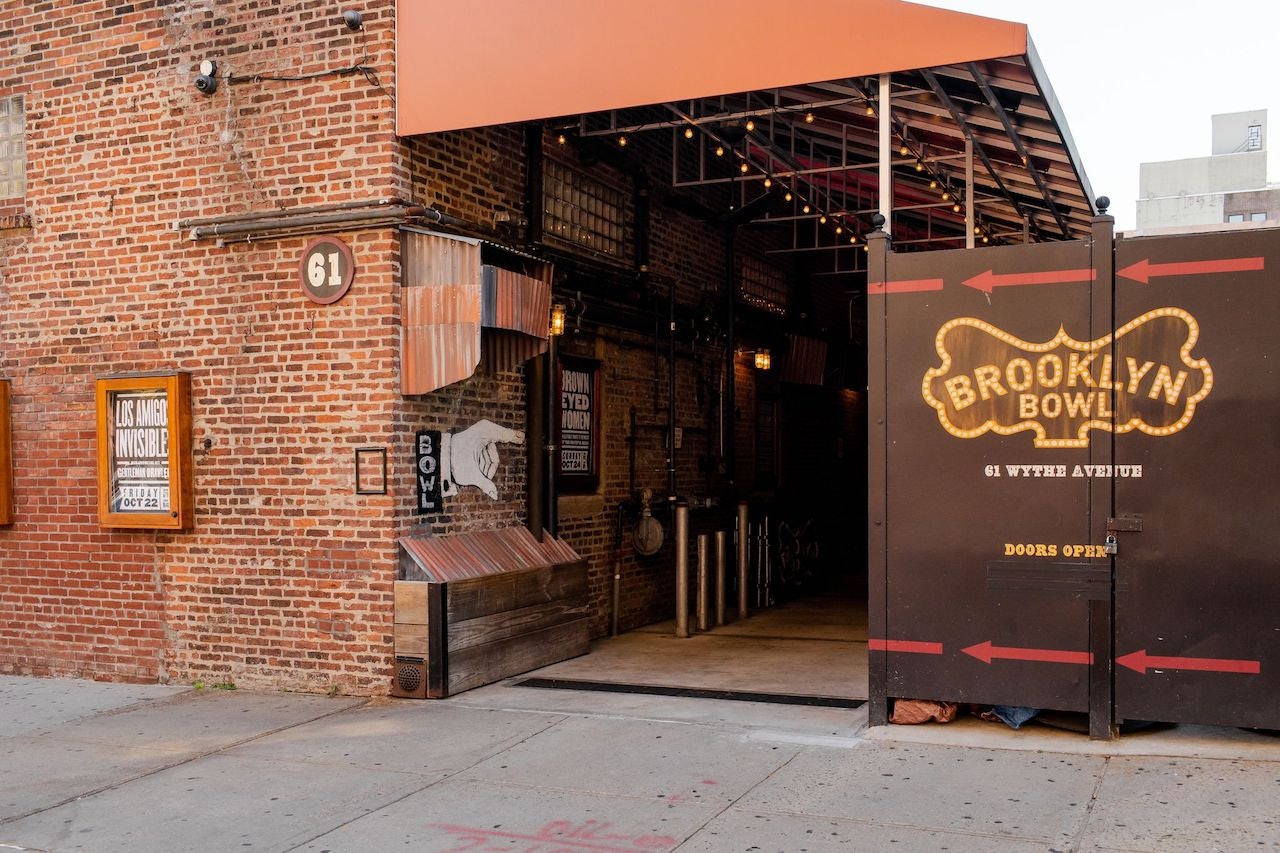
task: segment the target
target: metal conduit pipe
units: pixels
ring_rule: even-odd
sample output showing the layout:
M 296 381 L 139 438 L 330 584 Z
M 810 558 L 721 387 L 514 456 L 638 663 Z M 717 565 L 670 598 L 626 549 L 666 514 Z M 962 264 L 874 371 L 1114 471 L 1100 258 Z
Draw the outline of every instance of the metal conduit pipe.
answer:
M 355 201 L 302 207 L 291 209 L 277 209 L 228 214 L 209 217 L 193 217 L 180 220 L 175 227 L 179 230 L 200 226 L 249 221 L 290 216 L 296 216 L 375 207 L 402 206 L 415 206 L 412 202 L 396 198 L 390 198 L 370 201 Z
M 748 543 L 749 523 L 748 502 L 740 501 L 737 506 L 737 547 L 738 609 L 737 618 L 742 619 L 748 617 L 749 547 Z
M 380 207 L 337 211 L 326 213 L 309 213 L 211 224 L 194 226 L 188 236 L 194 240 L 309 227 L 319 225 L 358 227 L 379 220 L 393 223 L 414 220 L 424 220 L 431 223 L 458 227 L 466 224 L 463 220 L 420 205 L 410 205 L 397 208 Z

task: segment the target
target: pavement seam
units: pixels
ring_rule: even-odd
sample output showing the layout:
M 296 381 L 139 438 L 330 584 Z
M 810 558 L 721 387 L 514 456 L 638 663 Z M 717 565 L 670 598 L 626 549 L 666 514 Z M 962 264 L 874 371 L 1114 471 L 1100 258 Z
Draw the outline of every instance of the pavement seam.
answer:
M 733 800 L 717 811 L 685 837 L 682 841 L 673 848 L 671 853 L 675 853 L 702 831 L 713 821 L 737 805 L 741 800 L 749 795 L 761 785 L 768 781 L 776 774 L 791 764 L 801 753 L 805 752 L 805 748 L 797 748 L 795 752 L 785 761 L 780 764 Z
M 479 758 L 469 765 L 412 790 L 375 808 L 330 827 L 319 833 L 302 840 L 285 852 L 296 850 L 346 826 L 373 815 L 437 785 L 449 781 L 483 763 L 538 736 L 563 722 L 569 715 L 561 715 L 558 719 L 493 753 Z
M 1069 848 L 1070 853 L 1079 853 L 1084 835 L 1089 825 L 1094 808 L 1098 802 L 1103 782 L 1110 767 L 1112 756 L 1105 756 L 1101 772 L 1099 773 L 1079 827 Z
M 367 701 L 356 705 L 350 705 L 307 719 L 285 725 L 198 753 L 96 788 L 73 795 L 53 804 L 34 809 L 21 814 L 0 818 L 0 827 L 12 823 L 59 808 L 70 803 L 85 799 L 180 766 L 194 762 L 269 736 L 349 711 L 364 707 Z

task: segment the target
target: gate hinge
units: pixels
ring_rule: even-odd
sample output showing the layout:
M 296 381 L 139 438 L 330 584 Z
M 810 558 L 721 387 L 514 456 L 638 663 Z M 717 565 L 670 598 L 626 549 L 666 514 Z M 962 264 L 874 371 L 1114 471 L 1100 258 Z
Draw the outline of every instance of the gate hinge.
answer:
M 1143 518 L 1141 514 L 1129 514 L 1107 519 L 1106 531 L 1110 533 L 1127 532 L 1135 533 L 1143 531 Z

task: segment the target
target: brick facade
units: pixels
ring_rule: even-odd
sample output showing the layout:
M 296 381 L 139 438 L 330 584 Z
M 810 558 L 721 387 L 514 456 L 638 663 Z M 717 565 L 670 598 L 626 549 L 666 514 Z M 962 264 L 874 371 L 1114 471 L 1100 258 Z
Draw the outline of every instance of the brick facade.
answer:
M 0 672 L 385 693 L 391 662 L 391 589 L 396 569 L 396 537 L 411 532 L 438 535 L 526 523 L 525 448 L 504 448 L 497 502 L 467 488 L 427 520 L 414 513 L 413 432 L 464 428 L 483 417 L 525 431 L 528 396 L 524 371 L 496 372 L 483 365 L 471 379 L 419 397 L 399 394 L 400 239 L 392 227 L 337 232 L 356 256 L 356 284 L 342 301 L 326 307 L 305 300 L 297 284 L 303 236 L 244 243 L 192 240 L 174 225 L 183 218 L 395 197 L 410 199 L 467 221 L 471 235 L 518 243 L 527 211 L 526 131 L 506 126 L 401 140 L 393 136 L 393 16 L 391 0 L 367 0 L 363 32 L 347 32 L 334 8 L 295 0 L 41 3 L 0 0 L 0 53 L 15 58 L 0 68 L 0 94 L 26 97 L 27 198 L 0 202 L 0 216 L 29 215 L 30 225 L 0 232 L 0 378 L 12 380 L 16 522 L 0 530 Z M 563 351 L 598 358 L 602 363 L 605 460 L 601 486 L 592 494 L 561 497 L 561 534 L 590 560 L 594 635 L 607 632 L 617 506 L 642 487 L 666 494 L 667 343 L 664 336 L 598 326 L 589 312 L 584 330 L 566 335 Z M 195 526 L 178 532 L 110 530 L 98 525 L 95 459 L 94 378 L 142 371 L 187 371 L 192 377 Z M 708 497 L 725 491 L 715 463 L 723 350 L 682 331 L 677 350 L 676 415 L 685 437 L 676 457 L 680 493 Z M 657 200 L 652 213 L 651 278 L 674 283 L 685 314 L 706 294 L 722 299 L 723 230 Z M 671 614 L 671 548 L 644 559 L 623 542 L 621 627 L 639 626 Z M 391 489 L 387 495 L 355 495 L 352 454 L 362 445 L 388 448 Z M 749 489 L 753 376 L 739 361 L 738 478 Z M 208 98 L 194 88 L 195 66 L 207 57 L 238 78 Z M 636 482 L 629 482 L 630 407 L 636 407 Z M 360 65 L 374 70 L 285 81 L 258 78 L 317 75 Z M 753 235 L 739 249 L 762 254 L 768 239 Z

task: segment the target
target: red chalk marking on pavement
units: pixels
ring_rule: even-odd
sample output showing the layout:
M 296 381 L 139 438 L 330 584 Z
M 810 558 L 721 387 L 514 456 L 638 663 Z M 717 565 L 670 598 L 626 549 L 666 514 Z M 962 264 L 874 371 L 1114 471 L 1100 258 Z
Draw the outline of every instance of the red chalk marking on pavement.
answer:
M 548 822 L 533 835 L 484 828 L 445 824 L 428 824 L 460 838 L 460 845 L 445 853 L 500 851 L 511 851 L 511 845 L 489 846 L 489 842 L 501 839 L 534 842 L 534 846 L 521 848 L 521 853 L 563 853 L 567 851 L 593 851 L 597 853 L 639 853 L 643 851 L 666 850 L 675 846 L 676 838 L 652 835 L 630 835 L 607 832 L 613 824 L 591 820 L 580 823 L 564 820 Z M 611 846 L 619 843 L 626 846 Z

